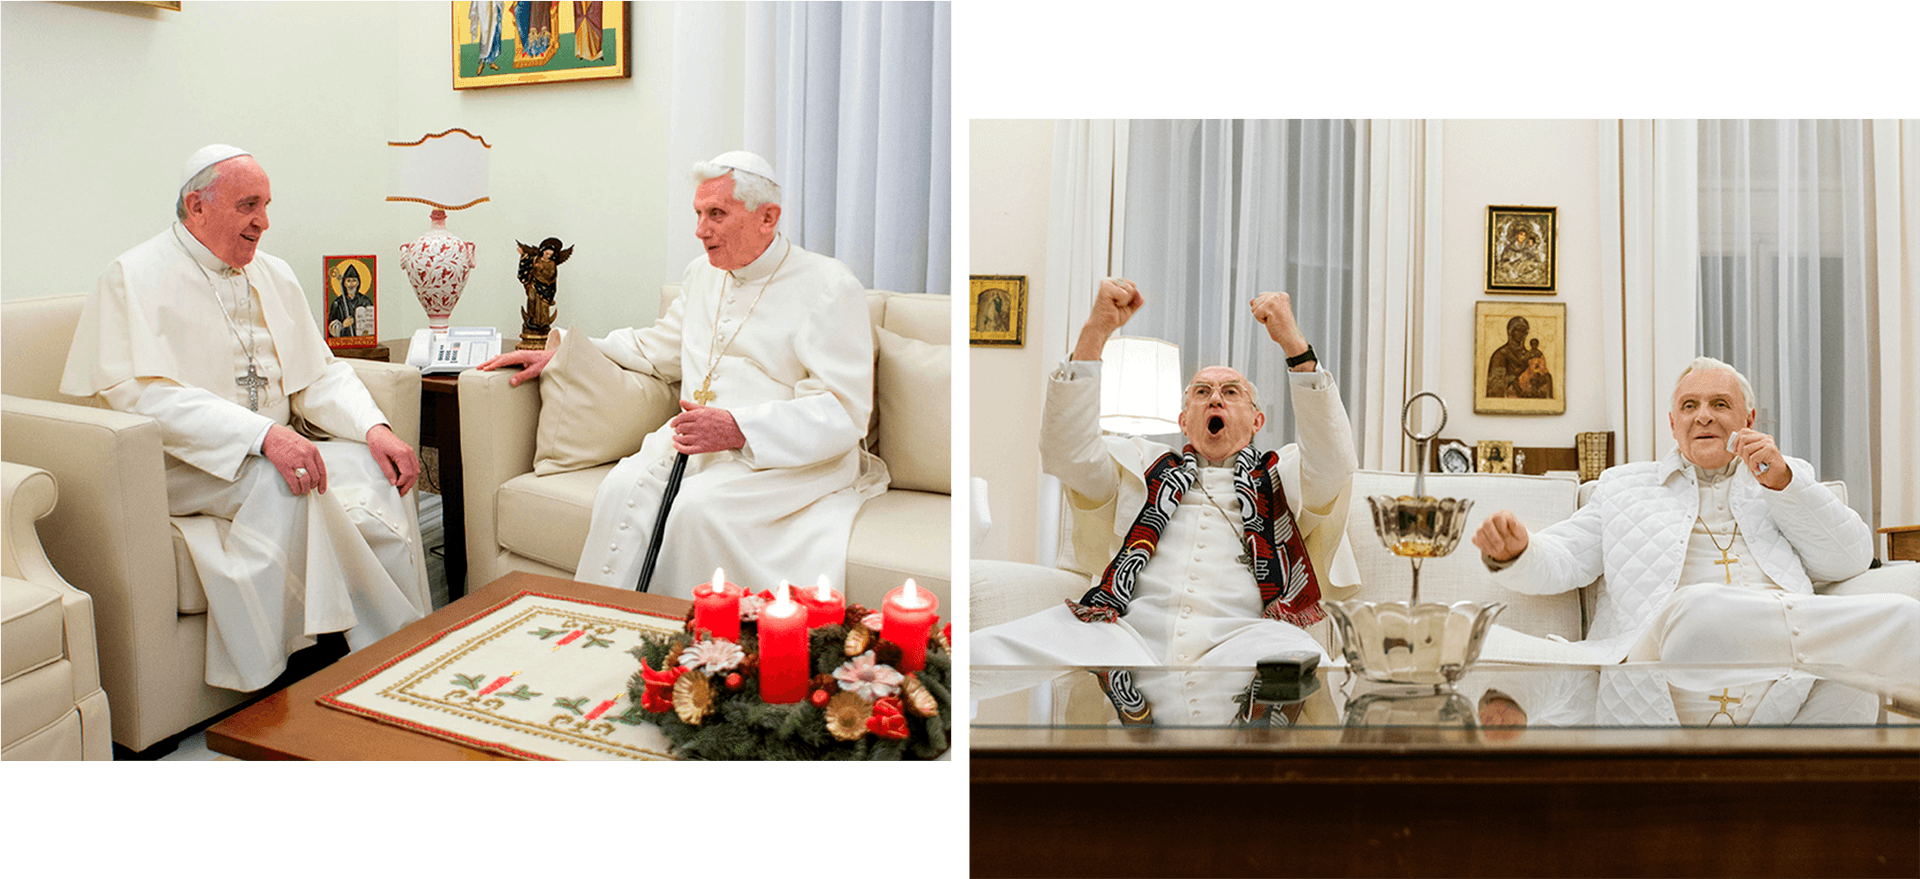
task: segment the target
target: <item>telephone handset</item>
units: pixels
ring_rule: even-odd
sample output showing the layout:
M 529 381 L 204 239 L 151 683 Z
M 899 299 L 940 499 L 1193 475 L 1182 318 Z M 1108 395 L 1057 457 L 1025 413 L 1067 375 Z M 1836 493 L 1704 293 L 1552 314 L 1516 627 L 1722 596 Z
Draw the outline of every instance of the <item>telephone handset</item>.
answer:
M 456 373 L 478 365 L 498 355 L 501 347 L 501 334 L 492 327 L 451 327 L 445 335 L 436 337 L 430 329 L 420 329 L 412 336 L 406 362 L 420 369 L 423 374 Z

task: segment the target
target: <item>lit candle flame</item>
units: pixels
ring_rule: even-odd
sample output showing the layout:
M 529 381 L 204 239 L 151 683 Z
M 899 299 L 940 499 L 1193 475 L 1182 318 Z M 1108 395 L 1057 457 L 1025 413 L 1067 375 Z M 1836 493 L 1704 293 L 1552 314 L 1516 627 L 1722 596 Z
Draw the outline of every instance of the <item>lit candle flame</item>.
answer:
M 710 584 L 710 589 L 713 593 L 718 594 L 722 591 L 725 582 L 723 570 L 717 566 Z
M 908 578 L 905 582 L 901 597 L 901 604 L 911 607 L 918 607 L 926 604 L 913 578 Z
M 821 574 L 818 579 L 815 592 L 815 598 L 823 602 L 831 599 L 831 590 L 825 575 Z
M 775 603 L 791 603 L 790 591 L 791 587 L 790 583 L 786 580 L 782 579 L 779 584 L 775 598 Z

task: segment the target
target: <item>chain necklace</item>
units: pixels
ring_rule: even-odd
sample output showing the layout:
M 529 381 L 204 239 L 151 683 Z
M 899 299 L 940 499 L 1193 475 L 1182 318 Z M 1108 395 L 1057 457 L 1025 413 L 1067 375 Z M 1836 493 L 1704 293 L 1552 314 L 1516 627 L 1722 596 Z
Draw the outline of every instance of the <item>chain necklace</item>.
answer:
M 1236 517 L 1225 509 L 1211 494 L 1205 486 L 1204 474 L 1196 474 L 1195 483 L 1201 490 L 1207 501 L 1227 519 L 1230 525 L 1236 524 Z M 1237 528 L 1235 533 L 1243 551 L 1236 561 L 1251 568 L 1253 562 L 1251 541 L 1244 533 L 1244 528 Z
M 792 246 L 790 240 L 780 261 L 769 275 L 752 302 L 747 312 L 725 344 L 711 348 L 705 376 L 701 386 L 692 396 L 695 403 L 704 406 L 712 402 L 716 395 L 710 388 L 713 375 L 721 358 L 731 347 L 756 309 L 759 301 L 791 253 Z M 714 322 L 715 335 L 718 336 L 721 313 L 727 298 L 724 293 L 717 298 Z
M 246 374 L 235 380 L 236 385 L 247 389 L 249 410 L 258 412 L 260 391 L 268 384 L 268 379 L 258 372 L 254 345 L 247 336 L 240 331 L 239 326 L 220 294 L 212 273 L 198 260 L 180 237 L 177 225 L 172 231 L 174 238 L 192 263 L 200 269 L 209 282 L 210 289 L 230 330 L 246 356 L 248 365 Z M 241 315 L 250 321 L 251 286 L 242 269 L 235 269 L 248 293 L 236 296 L 236 304 L 241 310 Z
M 1725 547 L 1720 547 L 1714 534 L 1706 524 L 1703 518 L 1697 517 L 1709 538 L 1710 542 L 1721 555 L 1722 559 L 1712 564 L 1724 566 L 1727 585 L 1731 585 L 1731 575 L 1732 565 L 1739 562 L 1739 557 L 1729 555 L 1739 531 L 1739 525 L 1736 521 L 1733 529 L 1729 536 L 1729 544 Z

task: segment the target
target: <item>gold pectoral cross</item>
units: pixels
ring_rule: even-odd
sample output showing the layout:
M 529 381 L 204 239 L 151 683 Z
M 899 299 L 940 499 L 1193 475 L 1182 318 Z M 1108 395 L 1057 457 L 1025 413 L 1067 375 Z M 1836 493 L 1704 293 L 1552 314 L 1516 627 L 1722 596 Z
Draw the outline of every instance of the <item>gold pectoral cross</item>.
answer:
M 1731 547 L 1719 550 L 1723 556 L 1722 560 L 1713 562 L 1713 564 L 1724 566 L 1726 580 L 1727 584 L 1731 584 L 1731 565 L 1740 562 L 1739 557 L 1730 555 L 1730 551 Z
M 712 376 L 710 372 L 707 377 L 703 379 L 702 386 L 691 395 L 696 404 L 703 406 L 710 404 L 715 399 L 715 394 L 711 391 L 710 386 Z
M 266 386 L 268 382 L 266 378 L 258 373 L 254 364 L 250 360 L 246 375 L 236 379 L 236 385 L 246 388 L 248 396 L 248 404 L 251 411 L 258 411 L 260 389 Z
M 1723 714 L 1729 718 L 1730 725 L 1735 721 L 1728 708 L 1729 703 L 1738 704 L 1743 702 L 1742 697 L 1730 697 L 1730 688 L 1723 688 L 1723 694 L 1719 696 L 1707 696 L 1707 700 L 1719 703 L 1719 709 L 1709 720 L 1709 725 L 1712 725 L 1713 720 Z

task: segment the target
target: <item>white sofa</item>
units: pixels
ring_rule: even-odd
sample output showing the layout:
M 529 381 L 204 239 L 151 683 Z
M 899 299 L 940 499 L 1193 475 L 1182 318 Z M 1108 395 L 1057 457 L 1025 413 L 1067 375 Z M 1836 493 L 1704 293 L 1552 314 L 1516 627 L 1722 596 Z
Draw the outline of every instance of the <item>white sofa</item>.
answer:
M 0 462 L 0 509 L 5 513 L 4 533 L 0 535 L 0 590 L 4 612 L 0 625 L 0 652 L 5 654 L 0 679 L 0 760 L 110 760 L 112 753 L 108 698 L 101 686 L 91 598 L 62 579 L 44 555 L 35 525 L 56 507 L 58 490 L 52 475 L 42 469 Z
M 595 493 L 614 463 L 544 476 L 535 474 L 536 437 L 541 407 L 539 380 L 514 388 L 508 383 L 513 370 L 463 372 L 459 385 L 470 586 L 483 585 L 515 570 L 571 578 L 584 543 Z M 849 544 L 845 591 L 849 600 L 877 610 L 885 593 L 909 577 L 938 596 L 944 616 L 951 606 L 951 499 L 949 447 L 945 443 L 889 447 L 883 441 L 890 427 L 882 416 L 868 440 L 896 476 L 905 473 L 938 474 L 932 481 L 923 476 L 916 491 L 895 485 L 863 506 L 855 521 Z M 868 291 L 872 323 L 904 338 L 944 347 L 950 345 L 953 303 L 947 295 Z M 876 401 L 892 391 L 938 396 L 938 411 L 947 412 L 952 389 L 947 376 L 905 374 L 882 363 L 877 369 Z M 656 410 L 634 414 L 650 431 L 677 412 L 678 387 L 660 395 Z M 661 313 L 678 293 L 678 284 L 663 288 Z
M 7 301 L 0 305 L 0 389 L 0 438 L 7 460 L 46 469 L 58 483 L 61 502 L 44 521 L 40 533 L 48 557 L 68 582 L 91 596 L 97 624 L 101 681 L 112 703 L 113 741 L 139 752 L 243 701 L 249 695 L 205 684 L 206 598 L 180 536 L 169 520 L 159 428 L 151 419 L 97 407 L 92 400 L 63 395 L 57 389 L 86 293 Z M 418 447 L 421 378 L 414 367 L 367 360 L 349 360 L 402 441 Z
M 1511 509 L 1534 532 L 1571 515 L 1598 483 L 1577 484 L 1573 477 L 1502 474 L 1427 474 L 1427 495 L 1474 499 L 1460 544 L 1452 555 L 1423 562 L 1420 600 L 1435 602 L 1467 600 L 1508 604 L 1497 622 L 1527 634 L 1580 640 L 1588 628 L 1599 583 L 1556 595 L 1522 595 L 1494 584 L 1470 540 L 1484 518 L 1502 509 Z M 1411 581 L 1409 561 L 1388 553 L 1374 531 L 1368 496 L 1412 494 L 1412 474 L 1362 470 L 1354 474 L 1346 529 L 1347 546 L 1359 571 L 1360 585 L 1348 588 L 1331 587 L 1323 570 L 1323 599 L 1407 600 Z M 1091 571 L 1070 571 L 1015 563 L 974 560 L 970 581 L 970 628 L 977 629 L 1022 616 L 1069 599 L 1077 599 L 1089 588 Z M 1842 582 L 1815 584 L 1820 593 L 1843 594 L 1894 592 L 1920 597 L 1920 564 L 1895 564 L 1872 570 Z M 1323 623 L 1309 629 L 1332 656 L 1340 656 L 1333 628 Z M 1845 483 L 1826 482 L 1844 501 Z

